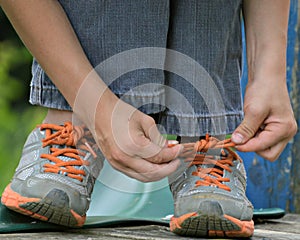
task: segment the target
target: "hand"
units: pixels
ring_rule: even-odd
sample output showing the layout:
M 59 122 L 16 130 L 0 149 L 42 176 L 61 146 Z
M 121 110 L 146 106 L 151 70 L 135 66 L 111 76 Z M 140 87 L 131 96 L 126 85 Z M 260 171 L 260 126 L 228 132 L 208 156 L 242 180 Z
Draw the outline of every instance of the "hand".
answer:
M 245 118 L 232 135 L 232 141 L 237 144 L 236 148 L 240 151 L 250 152 L 254 152 L 266 159 L 273 161 L 277 159 L 289 141 L 297 132 L 297 125 L 293 113 L 286 85 L 284 81 L 273 81 L 272 83 L 265 80 L 248 83 L 244 100 L 244 108 Z
M 168 148 L 166 141 L 159 132 L 153 119 L 147 115 L 141 112 L 119 99 L 108 91 L 104 93 L 98 105 L 95 115 L 95 126 L 91 128 L 94 136 L 103 153 L 108 161 L 116 170 L 120 171 L 129 176 L 144 182 L 155 181 L 159 180 L 175 171 L 180 164 L 179 160 L 174 160 L 180 153 L 183 147 L 180 145 Z

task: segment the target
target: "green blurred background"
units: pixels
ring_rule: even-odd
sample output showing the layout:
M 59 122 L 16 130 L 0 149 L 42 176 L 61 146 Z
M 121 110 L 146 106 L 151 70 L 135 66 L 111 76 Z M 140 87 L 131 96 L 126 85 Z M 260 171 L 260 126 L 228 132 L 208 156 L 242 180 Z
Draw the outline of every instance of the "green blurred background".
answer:
M 32 57 L 19 39 L 0 7 L 0 196 L 5 186 L 9 183 L 9 182 L 19 161 L 23 145 L 27 136 L 36 125 L 41 122 L 41 121 L 45 115 L 45 109 L 39 107 L 35 107 L 29 104 L 28 100 L 31 75 L 30 69 Z

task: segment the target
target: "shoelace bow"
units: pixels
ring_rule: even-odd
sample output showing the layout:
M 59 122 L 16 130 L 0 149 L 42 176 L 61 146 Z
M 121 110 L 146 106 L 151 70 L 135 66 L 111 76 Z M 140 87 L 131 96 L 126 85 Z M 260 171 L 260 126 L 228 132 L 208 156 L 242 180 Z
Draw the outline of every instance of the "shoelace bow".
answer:
M 185 161 L 191 162 L 189 166 L 197 165 L 197 170 L 191 174 L 200 178 L 200 179 L 195 182 L 195 186 L 212 186 L 220 188 L 228 191 L 232 190 L 226 185 L 222 183 L 226 182 L 230 182 L 230 178 L 224 178 L 223 175 L 224 170 L 232 172 L 230 166 L 234 165 L 233 161 L 236 160 L 242 161 L 238 155 L 230 148 L 236 146 L 230 139 L 226 139 L 221 141 L 216 138 L 212 137 L 207 134 L 205 139 L 200 140 L 195 143 L 188 143 L 184 144 L 184 153 L 180 156 L 185 157 Z M 216 156 L 207 154 L 209 149 L 220 149 L 220 155 Z
M 41 130 L 45 130 L 45 137 L 42 141 L 44 147 L 54 145 L 64 145 L 68 147 L 64 148 L 60 148 L 50 147 L 50 154 L 41 154 L 40 157 L 48 160 L 55 164 L 48 163 L 44 164 L 44 172 L 47 172 L 61 174 L 78 180 L 83 182 L 83 178 L 86 174 L 84 170 L 79 168 L 84 165 L 89 165 L 89 162 L 82 159 L 86 154 L 85 152 L 79 150 L 79 149 L 84 150 L 90 152 L 95 159 L 97 156 L 93 148 L 96 144 L 90 145 L 92 137 L 91 133 L 82 127 L 78 126 L 73 126 L 71 122 L 66 122 L 64 126 L 60 126 L 52 124 L 41 124 L 40 127 Z M 58 157 L 60 156 L 68 157 L 74 160 L 64 161 Z M 75 169 L 75 166 L 80 167 Z

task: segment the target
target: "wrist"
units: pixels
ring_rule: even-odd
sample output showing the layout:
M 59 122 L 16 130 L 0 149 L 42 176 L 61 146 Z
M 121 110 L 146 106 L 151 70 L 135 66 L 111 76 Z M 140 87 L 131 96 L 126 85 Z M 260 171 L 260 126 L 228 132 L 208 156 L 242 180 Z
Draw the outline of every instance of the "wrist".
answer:
M 107 86 L 101 79 L 98 74 L 93 70 L 83 81 L 78 89 L 76 96 L 74 100 L 73 111 L 87 126 L 94 127 L 95 123 L 96 114 L 101 108 L 104 115 L 110 105 L 117 101 L 117 97 L 113 94 Z
M 265 49 L 260 50 L 255 50 L 256 54 L 253 54 L 247 57 L 248 71 L 248 82 L 256 81 L 263 82 L 268 83 L 266 82 L 272 83 L 276 82 L 278 83 L 280 82 L 286 84 L 286 48 L 282 47 L 283 50 Z

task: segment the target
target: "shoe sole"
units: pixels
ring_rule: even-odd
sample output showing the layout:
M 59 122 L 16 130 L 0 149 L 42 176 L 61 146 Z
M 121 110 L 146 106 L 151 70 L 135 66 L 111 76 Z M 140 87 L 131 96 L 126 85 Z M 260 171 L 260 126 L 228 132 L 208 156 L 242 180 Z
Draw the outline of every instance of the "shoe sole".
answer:
M 82 227 L 85 221 L 86 216 L 81 216 L 69 207 L 69 198 L 67 194 L 63 191 L 58 189 L 54 189 L 49 192 L 46 197 L 42 199 L 38 198 L 30 198 L 24 197 L 19 194 L 15 192 L 11 189 L 10 185 L 8 185 L 2 195 L 1 201 L 3 205 L 12 210 L 31 217 L 36 219 L 52 223 L 69 227 Z
M 233 217 L 226 215 L 216 215 L 202 214 L 196 212 L 192 213 L 185 214 L 177 218 L 173 217 L 170 222 L 170 228 L 171 232 L 184 236 L 199 237 L 247 237 L 252 237 L 254 230 L 254 224 L 253 220 L 247 221 L 242 221 Z

